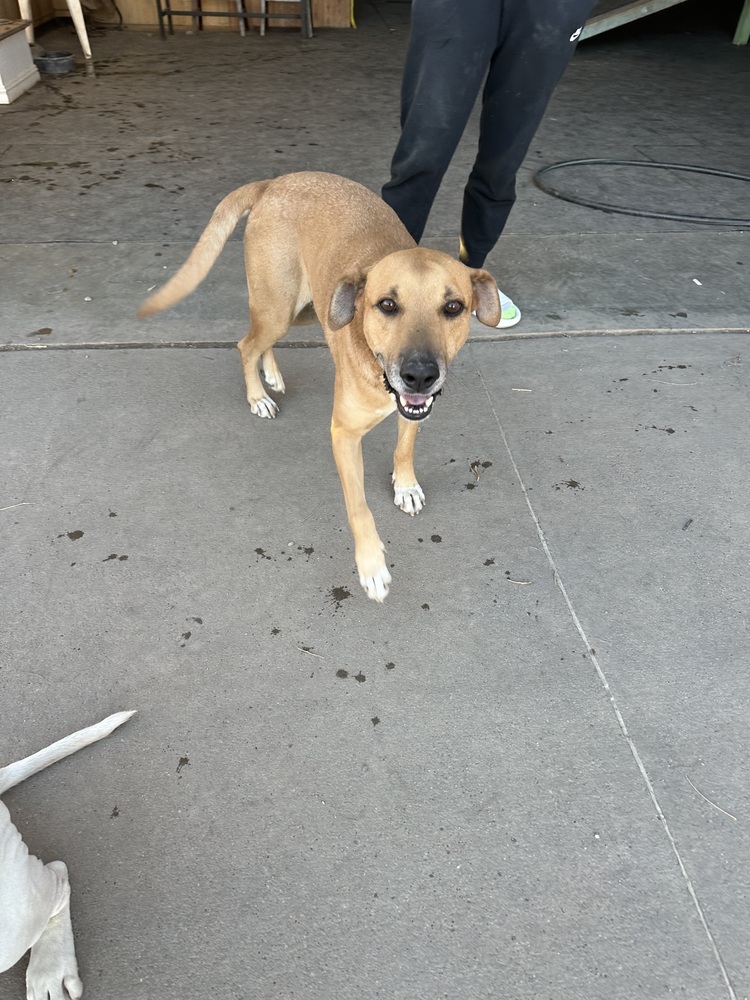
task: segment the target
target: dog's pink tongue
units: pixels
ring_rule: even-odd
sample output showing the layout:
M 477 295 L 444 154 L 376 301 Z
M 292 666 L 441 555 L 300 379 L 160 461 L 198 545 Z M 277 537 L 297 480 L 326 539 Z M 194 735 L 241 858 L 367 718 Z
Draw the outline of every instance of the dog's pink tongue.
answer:
M 401 394 L 401 400 L 403 404 L 407 405 L 420 407 L 426 403 L 431 397 L 428 395 Z

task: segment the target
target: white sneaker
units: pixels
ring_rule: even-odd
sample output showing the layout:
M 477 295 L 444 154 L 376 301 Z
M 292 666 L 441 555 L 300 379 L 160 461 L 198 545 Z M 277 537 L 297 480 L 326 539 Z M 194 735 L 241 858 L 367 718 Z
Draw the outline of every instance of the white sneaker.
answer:
M 496 328 L 501 329 L 512 327 L 516 325 L 521 319 L 521 311 L 510 298 L 498 288 L 501 308 L 501 318 Z

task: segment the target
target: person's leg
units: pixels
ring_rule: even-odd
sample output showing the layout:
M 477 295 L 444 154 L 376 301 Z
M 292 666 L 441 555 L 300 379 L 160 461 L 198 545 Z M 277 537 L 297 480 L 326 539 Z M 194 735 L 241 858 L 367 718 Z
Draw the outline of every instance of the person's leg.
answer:
M 461 259 L 471 267 L 481 267 L 503 231 L 515 199 L 516 176 L 544 114 L 549 100 L 575 49 L 578 33 L 594 4 L 594 0 L 503 0 L 498 39 L 484 88 L 478 154 L 465 190 L 461 224 Z
M 382 195 L 417 242 L 421 239 L 435 196 L 471 113 L 496 45 L 502 0 L 413 0 L 411 32 L 402 83 L 401 136 L 393 157 L 390 180 L 383 188 Z

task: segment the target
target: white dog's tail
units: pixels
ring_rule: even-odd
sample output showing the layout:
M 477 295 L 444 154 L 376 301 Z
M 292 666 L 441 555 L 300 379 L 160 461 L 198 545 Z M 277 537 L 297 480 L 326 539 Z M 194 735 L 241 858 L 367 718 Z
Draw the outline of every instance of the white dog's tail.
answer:
M 0 769 L 0 795 L 32 775 L 92 743 L 104 738 L 133 715 L 135 711 L 124 711 L 112 715 L 100 722 L 66 737 L 28 757 Z
M 194 290 L 204 279 L 219 256 L 225 244 L 242 216 L 250 212 L 271 182 L 267 180 L 248 184 L 232 192 L 221 201 L 214 211 L 209 222 L 196 245 L 183 265 L 163 287 L 143 302 L 137 313 L 137 318 L 142 319 L 173 305 Z

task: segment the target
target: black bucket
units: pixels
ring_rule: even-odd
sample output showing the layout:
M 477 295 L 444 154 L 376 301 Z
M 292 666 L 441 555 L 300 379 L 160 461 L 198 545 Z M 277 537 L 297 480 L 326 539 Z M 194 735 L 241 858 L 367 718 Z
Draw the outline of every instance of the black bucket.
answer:
M 48 75 L 64 75 L 73 71 L 75 67 L 75 61 L 74 57 L 71 53 L 58 51 L 50 51 L 44 53 L 44 55 L 34 59 L 35 64 L 41 74 Z

